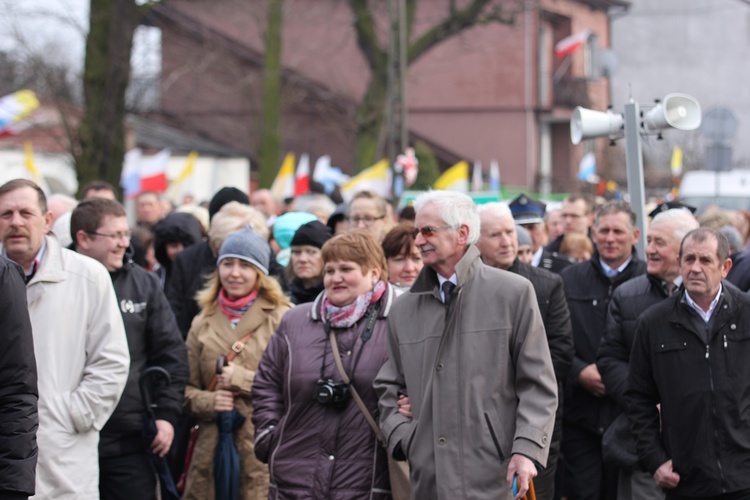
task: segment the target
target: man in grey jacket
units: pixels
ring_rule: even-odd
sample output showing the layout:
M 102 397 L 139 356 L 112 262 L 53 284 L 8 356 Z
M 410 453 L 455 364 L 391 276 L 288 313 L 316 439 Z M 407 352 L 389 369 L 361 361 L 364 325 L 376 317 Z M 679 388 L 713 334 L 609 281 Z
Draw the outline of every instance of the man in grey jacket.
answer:
M 543 326 L 531 282 L 516 275 L 484 265 L 475 246 L 481 221 L 471 198 L 456 192 L 431 191 L 416 198 L 415 241 L 426 265 L 410 291 L 398 298 L 389 317 L 389 358 L 373 384 L 379 395 L 380 425 L 393 458 L 410 460 L 412 498 L 438 498 L 511 499 L 511 485 L 516 477 L 519 498 L 527 492 L 529 482 L 546 463 L 557 404 L 555 377 Z M 411 412 L 400 409 L 399 398 L 408 394 Z

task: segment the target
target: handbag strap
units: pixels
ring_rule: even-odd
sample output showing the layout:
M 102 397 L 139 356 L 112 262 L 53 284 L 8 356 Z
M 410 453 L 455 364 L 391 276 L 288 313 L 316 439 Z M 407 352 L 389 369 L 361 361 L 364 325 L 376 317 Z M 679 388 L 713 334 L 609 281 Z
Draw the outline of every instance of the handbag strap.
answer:
M 352 397 L 368 423 L 373 430 L 379 443 L 384 447 L 385 444 L 381 430 L 375 421 L 373 417 L 353 385 L 351 385 L 349 377 L 344 369 L 334 332 L 329 329 L 329 338 L 334 359 L 338 370 L 343 380 L 348 386 Z M 367 322 L 366 331 L 372 329 L 378 314 L 377 310 L 371 312 Z
M 252 337 L 254 331 L 250 331 L 244 336 L 240 340 L 236 341 L 232 344 L 231 349 L 226 356 L 227 363 L 233 361 L 236 357 L 244 348 L 248 340 Z M 211 383 L 208 389 L 211 392 L 215 391 L 218 384 L 218 375 L 214 375 Z

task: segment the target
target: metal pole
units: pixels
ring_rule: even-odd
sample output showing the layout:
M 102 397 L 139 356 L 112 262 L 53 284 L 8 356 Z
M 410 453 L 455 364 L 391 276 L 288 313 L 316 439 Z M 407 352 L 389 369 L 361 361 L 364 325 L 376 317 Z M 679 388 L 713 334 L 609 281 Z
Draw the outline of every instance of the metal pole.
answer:
M 628 189 L 631 207 L 636 215 L 636 222 L 641 234 L 636 246 L 639 258 L 645 259 L 646 222 L 645 215 L 645 196 L 642 152 L 640 132 L 640 120 L 639 105 L 632 100 L 624 106 L 624 126 L 626 146 L 626 161 Z
M 400 136 L 401 142 L 399 151 L 404 152 L 409 145 L 408 140 L 408 124 L 407 101 L 407 95 L 406 84 L 408 67 L 407 54 L 408 45 L 406 19 L 406 0 L 399 0 L 399 13 L 398 17 L 399 27 L 399 80 L 400 88 L 399 97 L 400 125 Z

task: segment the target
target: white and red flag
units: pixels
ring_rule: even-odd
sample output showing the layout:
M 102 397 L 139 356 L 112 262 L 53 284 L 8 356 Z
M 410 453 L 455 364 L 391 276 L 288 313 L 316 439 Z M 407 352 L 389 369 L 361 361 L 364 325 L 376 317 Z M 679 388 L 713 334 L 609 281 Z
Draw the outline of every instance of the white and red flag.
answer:
M 557 58 L 561 58 L 576 51 L 586 43 L 591 33 L 587 28 L 582 31 L 564 38 L 555 45 L 555 55 Z

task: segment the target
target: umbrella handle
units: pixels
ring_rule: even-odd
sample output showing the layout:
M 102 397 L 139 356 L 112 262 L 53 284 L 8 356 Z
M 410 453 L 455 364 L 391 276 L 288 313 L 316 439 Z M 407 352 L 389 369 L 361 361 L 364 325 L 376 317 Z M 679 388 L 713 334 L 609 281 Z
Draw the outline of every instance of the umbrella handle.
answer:
M 216 366 L 216 373 L 217 375 L 221 375 L 223 371 L 223 367 L 228 366 L 228 360 L 226 356 L 222 354 L 218 356 Z
M 158 366 L 153 366 L 145 369 L 140 375 L 138 385 L 144 405 L 149 416 L 154 417 L 154 411 L 155 405 L 152 400 L 152 396 L 149 385 L 152 379 L 163 378 L 168 386 L 171 381 L 171 377 L 168 371 L 162 367 Z

